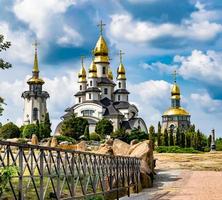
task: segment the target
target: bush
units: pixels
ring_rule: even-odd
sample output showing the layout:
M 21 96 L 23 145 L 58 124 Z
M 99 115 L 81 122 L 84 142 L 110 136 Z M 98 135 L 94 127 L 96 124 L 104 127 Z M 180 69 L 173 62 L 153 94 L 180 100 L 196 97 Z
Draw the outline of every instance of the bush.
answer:
M 111 138 L 115 139 L 119 139 L 125 142 L 129 141 L 128 140 L 128 133 L 126 133 L 125 129 L 119 129 L 115 131 L 116 132 L 111 133 Z
M 156 151 L 159 153 L 200 153 L 200 151 L 198 151 L 191 147 L 192 148 L 182 148 L 178 146 L 160 146 L 156 148 Z
M 22 137 L 27 138 L 31 138 L 34 133 L 38 138 L 39 136 L 39 129 L 37 125 L 35 124 L 29 124 L 25 126 L 22 133 Z
M 8 139 L 9 138 L 16 138 L 20 137 L 20 131 L 19 129 L 14 123 L 10 122 L 6 124 L 1 127 L 0 132 L 0 138 Z
M 139 130 L 140 129 L 133 129 L 130 134 L 129 134 L 127 138 L 127 142 L 129 143 L 133 140 L 135 139 L 139 141 L 148 140 L 148 134 L 144 132 Z
M 113 131 L 113 126 L 111 121 L 107 119 L 104 118 L 102 119 L 98 122 L 97 123 L 96 125 L 95 132 L 101 136 L 102 137 L 107 136 L 105 135 L 110 135 Z
M 88 197 L 87 200 L 104 200 L 104 197 L 102 196 L 95 196 L 91 197 Z
M 99 134 L 95 133 L 91 133 L 90 136 L 90 140 L 99 141 L 101 140 L 101 138 Z
M 58 136 L 55 136 L 57 140 L 59 143 L 64 141 L 71 142 L 73 144 L 77 143 L 76 142 L 76 140 L 71 137 L 66 136 L 62 135 Z

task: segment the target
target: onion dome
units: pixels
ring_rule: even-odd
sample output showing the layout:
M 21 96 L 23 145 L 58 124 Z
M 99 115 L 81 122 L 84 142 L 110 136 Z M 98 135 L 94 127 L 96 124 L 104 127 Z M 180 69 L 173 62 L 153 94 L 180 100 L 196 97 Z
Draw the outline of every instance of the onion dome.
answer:
M 35 51 L 34 62 L 32 74 L 33 74 L 31 78 L 26 82 L 29 84 L 44 84 L 44 81 L 40 78 L 39 77 L 39 71 L 38 62 L 37 47 L 37 42 L 35 42 Z
M 95 63 L 93 62 L 95 61 L 92 61 L 89 68 L 89 77 L 92 78 L 97 78 L 97 68 Z
M 174 108 L 172 107 L 170 108 L 166 111 L 164 112 L 163 116 L 170 116 L 175 115 L 184 116 L 188 116 L 189 114 L 186 110 L 181 107 L 177 108 Z
M 172 88 L 171 91 L 171 99 L 180 99 L 180 90 L 179 86 L 175 83 L 174 83 Z
M 118 80 L 122 79 L 125 80 L 126 78 L 124 65 L 121 63 L 120 64 L 117 70 L 117 78 Z
M 113 80 L 113 74 L 111 68 L 109 66 L 108 71 L 108 78 L 111 80 Z
M 79 82 L 86 82 L 86 71 L 84 67 L 85 66 L 82 66 L 78 74 Z

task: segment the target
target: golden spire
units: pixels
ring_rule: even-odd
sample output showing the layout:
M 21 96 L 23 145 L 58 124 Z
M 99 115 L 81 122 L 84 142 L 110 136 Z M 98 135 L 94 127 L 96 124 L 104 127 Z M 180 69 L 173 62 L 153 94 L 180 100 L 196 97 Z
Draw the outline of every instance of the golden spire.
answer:
M 175 69 L 173 73 L 172 76 L 173 74 L 174 83 L 171 90 L 171 98 L 174 99 L 180 99 L 180 87 L 177 85 L 176 80 L 178 74 L 176 70 Z
M 97 26 L 99 27 L 100 31 L 100 35 L 95 47 L 93 51 L 93 53 L 95 57 L 95 58 L 94 62 L 97 63 L 101 63 L 99 62 L 105 63 L 109 63 L 108 50 L 108 48 L 105 40 L 102 35 L 103 31 L 103 26 L 104 26 L 106 25 L 102 23 L 102 19 L 99 24 Z
M 38 63 L 37 49 L 37 48 L 39 44 L 36 39 L 33 45 L 35 48 L 35 54 L 34 61 L 33 72 L 39 72 Z
M 94 64 L 94 60 L 92 60 L 92 61 L 89 68 L 89 77 L 92 78 L 97 78 L 97 68 L 95 62 Z
M 125 72 L 125 68 L 122 62 L 122 55 L 125 54 L 121 51 L 123 50 L 120 50 L 118 56 L 119 54 L 120 60 L 120 64 L 117 70 L 117 79 L 121 79 L 125 80 L 126 78 Z
M 81 56 L 81 68 L 78 74 L 79 82 L 86 82 L 86 71 L 84 67 L 84 56 Z
M 113 75 L 111 67 L 109 67 L 108 70 L 108 78 L 111 80 L 113 80 Z

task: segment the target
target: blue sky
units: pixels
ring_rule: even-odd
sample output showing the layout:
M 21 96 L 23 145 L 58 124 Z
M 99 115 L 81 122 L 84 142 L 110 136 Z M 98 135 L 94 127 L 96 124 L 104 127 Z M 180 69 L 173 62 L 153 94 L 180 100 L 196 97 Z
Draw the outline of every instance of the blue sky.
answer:
M 170 87 L 172 83 L 172 71 L 177 68 L 179 75 L 178 80 L 182 93 L 182 105 L 190 112 L 192 121 L 207 135 L 214 127 L 218 136 L 222 136 L 222 126 L 221 122 L 222 112 L 222 53 L 221 49 L 222 43 L 222 2 L 218 0 L 186 0 L 180 1 L 174 0 L 51 0 L 0 0 L 0 33 L 4 34 L 12 43 L 12 47 L 0 56 L 13 64 L 13 68 L 0 72 L 0 95 L 5 98 L 7 105 L 1 120 L 4 124 L 8 120 L 21 124 L 23 115 L 23 101 L 20 94 L 27 88 L 26 81 L 31 74 L 33 59 L 33 48 L 32 43 L 36 38 L 39 42 L 39 63 L 41 74 L 45 81 L 44 89 L 48 91 L 51 97 L 48 103 L 48 107 L 54 128 L 64 113 L 64 109 L 74 103 L 74 94 L 77 89 L 77 74 L 80 67 L 80 55 L 86 55 L 85 66 L 88 67 L 91 59 L 91 52 L 98 38 L 99 31 L 97 27 L 98 22 L 102 19 L 105 24 L 104 36 L 109 46 L 112 70 L 115 74 L 119 60 L 117 54 L 120 48 L 125 52 L 124 63 L 127 70 L 128 86 L 131 93 L 130 100 L 140 108 L 140 114 L 145 120 L 148 126 L 152 124 L 156 125 L 161 118 L 161 114 L 170 106 Z

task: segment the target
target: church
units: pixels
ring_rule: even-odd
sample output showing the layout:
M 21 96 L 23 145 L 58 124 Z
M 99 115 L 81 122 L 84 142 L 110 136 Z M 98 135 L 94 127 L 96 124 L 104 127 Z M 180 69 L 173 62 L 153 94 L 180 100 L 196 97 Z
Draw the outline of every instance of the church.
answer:
M 94 132 L 97 122 L 103 118 L 105 118 L 111 121 L 114 127 L 114 131 L 120 128 L 124 128 L 127 132 L 135 128 L 139 128 L 141 131 L 148 132 L 146 125 L 144 121 L 138 114 L 138 108 L 133 104 L 129 102 L 129 92 L 127 89 L 127 80 L 126 71 L 122 59 L 122 51 L 119 52 L 120 60 L 119 67 L 117 67 L 117 76 L 115 82 L 114 80 L 112 70 L 110 66 L 109 50 L 106 42 L 102 34 L 104 25 L 101 21 L 100 25 L 100 35 L 93 51 L 93 56 L 92 61 L 88 69 L 88 74 L 86 71 L 86 67 L 84 66 L 83 57 L 82 59 L 81 66 L 80 70 L 78 74 L 78 87 L 79 89 L 75 95 L 75 104 L 64 111 L 66 112 L 62 118 L 65 119 L 74 113 L 78 117 L 82 117 L 88 120 L 89 125 L 89 129 L 90 133 Z M 59 123 L 55 131 L 55 135 L 60 134 L 60 127 L 62 122 Z
M 162 118 L 162 128 L 161 132 L 163 133 L 166 128 L 168 131 L 172 131 L 175 133 L 177 129 L 178 128 L 183 131 L 189 128 L 190 124 L 190 115 L 183 107 L 182 108 L 180 103 L 181 97 L 180 88 L 176 81 L 176 70 L 174 73 L 174 83 L 171 90 L 171 106 L 168 110 L 163 113 Z

